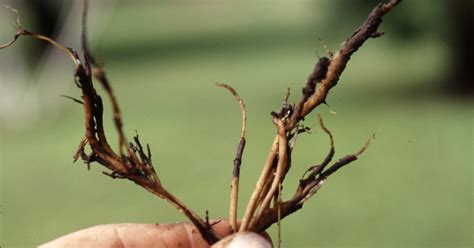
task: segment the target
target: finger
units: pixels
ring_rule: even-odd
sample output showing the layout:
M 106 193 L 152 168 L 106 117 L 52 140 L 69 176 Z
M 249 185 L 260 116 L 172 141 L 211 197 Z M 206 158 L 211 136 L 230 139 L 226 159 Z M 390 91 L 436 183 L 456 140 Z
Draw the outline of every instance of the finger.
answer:
M 101 225 L 85 229 L 66 235 L 43 245 L 40 247 L 146 247 L 169 248 L 173 247 L 196 248 L 205 248 L 209 247 L 207 243 L 202 237 L 198 230 L 191 223 L 163 224 L 133 224 L 127 223 L 125 224 L 117 224 Z M 232 232 L 227 221 L 211 221 L 212 228 L 216 231 L 217 236 L 222 237 L 228 236 Z
M 241 247 L 264 248 L 271 248 L 273 247 L 270 241 L 259 234 L 252 232 L 240 232 L 230 235 L 216 243 L 211 248 L 222 248 Z

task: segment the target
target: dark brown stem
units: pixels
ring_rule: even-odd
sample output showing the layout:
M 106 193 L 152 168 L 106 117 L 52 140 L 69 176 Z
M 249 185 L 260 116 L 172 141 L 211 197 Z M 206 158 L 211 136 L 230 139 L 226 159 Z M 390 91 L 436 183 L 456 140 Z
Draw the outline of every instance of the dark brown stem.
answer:
M 318 175 L 313 175 L 312 173 L 306 177 L 300 180 L 300 183 L 295 193 L 291 199 L 280 204 L 280 210 L 275 206 L 264 211 L 258 222 L 257 221 L 253 227 L 252 225 L 251 231 L 259 232 L 264 230 L 278 221 L 278 215 L 282 219 L 302 208 L 305 201 L 315 194 L 322 186 L 328 177 L 341 168 L 357 159 L 367 148 L 375 137 L 371 137 L 360 150 L 353 154 L 347 155 L 332 165 L 325 171 Z M 326 163 L 328 156 L 323 162 Z
M 370 38 L 380 37 L 383 33 L 376 31 L 382 22 L 382 17 L 402 1 L 400 0 L 390 0 L 386 3 L 377 5 L 371 12 L 364 22 L 343 44 L 337 53 L 329 58 L 324 57 L 319 59 L 309 77 L 303 90 L 303 95 L 300 101 L 296 106 L 289 120 L 285 122 L 285 130 L 290 131 L 298 128 L 299 122 L 305 118 L 310 112 L 322 103 L 326 103 L 326 98 L 330 89 L 338 83 L 340 77 L 352 55 L 355 52 L 362 46 L 364 42 Z M 329 134 L 331 139 L 331 147 L 330 152 L 324 161 L 318 166 L 314 166 L 308 170 L 309 174 L 307 178 L 302 180 L 304 185 L 301 183 L 294 197 L 289 201 L 283 203 L 280 210 L 282 218 L 291 213 L 301 208 L 306 197 L 313 195 L 321 187 L 324 182 L 325 178 L 333 173 L 343 166 L 355 160 L 360 153 L 345 157 L 325 171 L 323 171 L 334 155 L 332 136 L 321 122 L 323 130 Z M 266 183 L 262 176 L 267 176 L 269 171 L 268 165 L 272 165 L 277 158 L 276 156 L 269 156 L 255 190 L 249 202 L 244 219 L 243 223 L 252 222 L 251 229 L 259 231 L 263 230 L 276 221 L 276 208 L 261 208 L 257 218 L 252 220 L 255 209 L 259 208 L 258 201 L 258 197 L 261 193 L 261 189 Z M 247 230 L 248 226 L 244 224 L 240 230 Z M 271 150 L 275 154 L 281 152 L 280 148 L 276 151 Z M 361 152 L 365 150 L 365 145 Z M 262 205 L 267 203 L 262 201 Z
M 84 0 L 81 41 L 84 57 L 84 63 L 80 58 L 76 52 L 72 49 L 62 45 L 50 38 L 21 28 L 19 21 L 17 19 L 18 29 L 12 41 L 0 46 L 0 49 L 8 47 L 14 43 L 21 36 L 30 36 L 36 39 L 45 41 L 66 52 L 74 63 L 76 67 L 74 73 L 74 77 L 76 84 L 82 91 L 82 100 L 75 100 L 82 103 L 84 113 L 85 123 L 85 137 L 82 139 L 74 156 L 74 161 L 81 157 L 88 167 L 91 162 L 97 162 L 109 169 L 111 173 L 103 173 L 114 178 L 125 178 L 134 182 L 154 194 L 164 199 L 179 210 L 182 213 L 197 227 L 203 237 L 209 244 L 213 244 L 219 240 L 212 229 L 207 229 L 205 221 L 187 207 L 179 200 L 165 189 L 162 185 L 151 163 L 151 153 L 148 145 L 146 153 L 138 139 L 138 135 L 134 138 L 135 144 L 131 143 L 127 147 L 119 105 L 104 71 L 100 65 L 95 64 L 90 52 L 87 40 L 86 27 L 87 9 L 88 1 Z M 103 86 L 110 99 L 114 116 L 114 123 L 119 136 L 119 156 L 113 151 L 108 142 L 105 133 L 103 122 L 103 106 L 101 97 L 98 95 L 94 87 L 92 77 L 92 67 L 95 67 L 95 76 Z M 88 143 L 92 151 L 91 155 L 86 155 L 84 149 Z M 122 151 L 125 147 L 127 150 L 127 155 Z
M 339 79 L 352 55 L 370 38 L 380 37 L 384 33 L 377 30 L 382 21 L 382 17 L 396 6 L 402 0 L 390 0 L 386 3 L 378 5 L 374 8 L 365 21 L 342 45 L 333 56 L 319 58 L 305 84 L 300 101 L 294 105 L 288 104 L 289 90 L 287 92 L 283 106 L 279 113 L 272 112 L 273 120 L 277 127 L 277 134 L 273 142 L 268 156 L 245 211 L 239 231 L 252 231 L 261 232 L 274 223 L 278 222 L 286 216 L 302 208 L 303 204 L 319 190 L 328 177 L 341 168 L 357 159 L 366 149 L 373 139 L 369 139 L 358 152 L 345 156 L 328 167 L 335 154 L 333 137 L 320 118 L 320 126 L 330 139 L 330 150 L 325 159 L 318 165 L 310 167 L 303 176 L 292 198 L 282 203 L 281 196 L 281 187 L 291 164 L 291 154 L 296 141 L 296 137 L 300 132 L 304 118 L 322 103 L 326 103 L 326 98 L 330 90 L 338 83 Z M 122 116 L 118 103 L 102 65 L 97 64 L 90 51 L 87 36 L 87 12 L 88 0 L 84 0 L 84 7 L 82 15 L 82 28 L 81 41 L 84 58 L 83 62 L 74 49 L 63 46 L 51 38 L 23 29 L 17 14 L 17 31 L 12 40 L 0 46 L 0 50 L 9 47 L 21 36 L 28 36 L 45 41 L 62 50 L 68 55 L 75 65 L 74 77 L 76 84 L 82 91 L 82 100 L 68 97 L 83 105 L 85 125 L 85 134 L 74 156 L 74 161 L 81 157 L 89 168 L 90 162 L 97 162 L 112 171 L 103 173 L 114 178 L 125 178 L 134 182 L 153 194 L 168 202 L 186 216 L 197 228 L 208 243 L 212 244 L 220 239 L 209 227 L 209 223 L 187 207 L 177 198 L 164 188 L 152 164 L 150 148 L 147 144 L 146 152 L 137 135 L 128 145 L 123 127 Z M 229 213 L 230 224 L 233 230 L 237 231 L 237 212 L 240 169 L 246 141 L 245 136 L 247 115 L 244 102 L 233 88 L 224 84 L 217 84 L 231 92 L 239 103 L 242 113 L 242 130 L 233 165 L 231 198 Z M 110 147 L 105 133 L 103 121 L 103 103 L 93 84 L 93 76 L 103 87 L 111 102 L 114 124 L 119 138 L 118 154 Z M 87 156 L 84 147 L 88 144 L 92 152 Z M 13 12 L 18 13 L 15 9 L 10 8 Z M 270 206 L 272 199 L 276 201 Z
M 300 118 L 304 118 L 308 114 L 316 107 L 322 103 L 324 103 L 329 90 L 337 84 L 341 75 L 350 59 L 351 55 L 359 49 L 367 39 L 379 37 L 383 34 L 377 30 L 382 21 L 382 17 L 402 1 L 400 0 L 391 0 L 387 3 L 378 5 L 374 8 L 365 21 L 343 44 L 339 51 L 330 60 L 327 70 L 326 76 L 321 81 L 317 90 L 303 105 Z
M 201 234 L 207 234 L 203 235 L 204 239 L 210 244 L 217 242 L 221 237 L 216 236 L 212 230 L 212 229 L 207 226 L 207 222 L 199 217 L 199 215 L 194 212 L 190 209 L 183 203 L 177 198 L 169 192 L 163 188 L 154 186 L 156 187 L 145 188 L 150 192 L 170 203 L 172 205 L 180 212 L 183 214 L 194 224 Z

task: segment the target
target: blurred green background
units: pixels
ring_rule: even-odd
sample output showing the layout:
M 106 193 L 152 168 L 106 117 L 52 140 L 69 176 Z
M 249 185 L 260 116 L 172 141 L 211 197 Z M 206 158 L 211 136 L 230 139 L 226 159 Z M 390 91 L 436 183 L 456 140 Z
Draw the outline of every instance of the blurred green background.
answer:
M 227 217 L 231 166 L 240 131 L 240 111 L 230 94 L 215 86 L 214 82 L 225 82 L 234 86 L 245 100 L 248 108 L 248 142 L 242 166 L 239 217 L 242 213 L 268 151 L 275 131 L 269 112 L 280 108 L 286 87 L 292 88 L 292 101 L 299 99 L 300 91 L 318 56 L 326 55 L 319 38 L 333 51 L 361 23 L 376 1 L 347 2 L 323 0 L 279 1 L 108 1 L 99 7 L 92 0 L 90 25 L 93 49 L 104 62 L 122 108 L 126 132 L 130 138 L 137 129 L 143 141 L 151 145 L 156 169 L 164 185 L 196 212 L 203 214 L 209 208 L 211 218 Z M 322 160 L 328 149 L 328 140 L 316 124 L 316 113 L 321 113 L 336 140 L 336 158 L 357 151 L 369 136 L 377 131 L 377 139 L 360 159 L 332 176 L 321 190 L 298 212 L 286 218 L 282 226 L 282 247 L 473 247 L 473 95 L 459 94 L 452 61 L 456 61 L 446 1 L 421 2 L 405 1 L 385 18 L 381 28 L 387 34 L 382 38 L 368 41 L 352 58 L 337 87 L 332 90 L 327 100 L 335 115 L 322 105 L 305 121 L 315 132 L 300 137 L 293 158 L 293 166 L 284 186 L 284 197 L 290 197 L 306 168 Z M 94 163 L 90 172 L 79 162 L 72 164 L 72 156 L 84 132 L 82 107 L 58 95 L 80 96 L 71 76 L 73 67 L 66 56 L 49 57 L 39 52 L 42 48 L 29 38 L 22 38 L 13 47 L 0 51 L 2 105 L 0 132 L 0 246 L 5 247 L 31 247 L 79 229 L 99 224 L 129 222 L 160 223 L 186 220 L 174 208 L 128 181 L 112 179 L 101 174 L 104 169 Z M 57 38 L 78 48 L 80 9 L 75 6 L 57 8 L 67 28 L 55 28 L 66 34 Z M 5 42 L 13 31 L 10 27 L 14 18 L 7 10 L 1 10 L 1 39 Z M 24 27 L 40 28 L 34 16 L 36 10 L 19 5 Z M 113 145 L 116 141 L 110 110 L 106 104 L 107 133 Z M 273 226 L 269 231 L 276 241 L 276 230 Z

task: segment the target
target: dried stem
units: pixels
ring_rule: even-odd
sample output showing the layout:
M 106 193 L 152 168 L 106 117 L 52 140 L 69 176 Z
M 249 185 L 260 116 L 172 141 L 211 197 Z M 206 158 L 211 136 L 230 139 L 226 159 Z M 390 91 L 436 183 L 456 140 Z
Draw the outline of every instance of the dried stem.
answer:
M 73 157 L 74 160 L 72 161 L 76 162 L 80 157 L 84 160 L 86 160 L 86 156 L 84 150 L 85 146 L 87 145 L 88 141 L 86 137 L 83 137 L 79 144 L 77 149 Z
M 14 44 L 17 39 L 21 36 L 30 36 L 36 39 L 45 41 L 67 53 L 76 66 L 79 65 L 80 61 L 78 58 L 77 53 L 72 49 L 64 46 L 60 44 L 54 40 L 48 37 L 23 29 L 18 29 L 12 40 L 4 44 L 0 45 L 0 49 L 8 48 L 10 46 Z
M 311 111 L 322 103 L 326 103 L 326 98 L 330 89 L 336 85 L 352 54 L 358 50 L 367 39 L 379 37 L 383 34 L 377 30 L 382 21 L 382 17 L 402 1 L 400 0 L 389 0 L 388 3 L 377 5 L 371 12 L 363 24 L 344 42 L 339 50 L 333 56 L 331 53 L 329 58 L 325 57 L 319 58 L 304 87 L 302 93 L 302 98 L 294 107 L 290 105 L 284 104 L 279 114 L 274 114 L 284 122 L 284 127 L 288 134 L 291 135 L 298 132 L 299 122 L 303 120 Z M 283 145 L 279 144 L 277 150 L 273 149 L 273 143 L 270 155 L 265 163 L 261 176 L 249 201 L 243 220 L 242 225 L 239 231 L 251 230 L 256 231 L 261 231 L 277 221 L 276 207 L 269 208 L 269 199 L 274 195 L 268 195 L 273 190 L 269 190 L 265 195 L 265 197 L 260 203 L 259 198 L 265 185 L 268 185 L 268 180 L 275 182 L 280 175 L 276 172 L 275 177 L 269 177 L 271 165 L 282 157 L 274 154 L 286 153 L 286 143 Z M 294 197 L 288 201 L 282 203 L 281 210 L 282 218 L 302 207 L 302 201 L 305 197 L 313 195 L 320 188 L 324 182 L 325 178 L 343 166 L 353 161 L 365 150 L 366 146 L 363 147 L 360 152 L 345 157 L 324 171 L 325 167 L 329 164 L 334 155 L 334 148 L 332 135 L 326 128 L 321 119 L 320 123 L 324 131 L 330 136 L 331 142 L 331 148 L 329 153 L 325 159 L 320 165 L 311 167 L 308 171 L 309 175 L 304 181 L 308 184 L 302 187 L 301 183 Z M 280 129 L 275 139 L 280 141 Z M 259 208 L 259 213 L 254 217 L 254 211 Z M 290 118 L 286 118 L 288 113 L 292 113 Z M 280 165 L 284 162 L 278 161 Z M 290 151 L 287 155 L 291 155 Z M 289 159 L 287 167 L 289 167 Z
M 85 0 L 84 4 L 82 26 L 83 24 L 81 39 L 84 58 L 84 63 L 75 51 L 58 43 L 51 38 L 22 29 L 18 21 L 18 29 L 12 41 L 0 46 L 0 48 L 5 48 L 11 45 L 21 36 L 30 36 L 36 39 L 45 41 L 66 52 L 74 62 L 75 66 L 74 77 L 76 84 L 82 91 L 82 101 L 85 119 L 85 138 L 82 139 L 74 156 L 74 161 L 81 157 L 88 166 L 93 162 L 97 162 L 111 170 L 111 173 L 103 173 L 114 178 L 125 178 L 134 182 L 147 190 L 157 196 L 164 199 L 186 216 L 197 228 L 208 243 L 212 244 L 219 240 L 215 233 L 210 229 L 206 228 L 205 220 L 201 218 L 162 186 L 161 182 L 152 165 L 150 149 L 148 145 L 146 153 L 139 140 L 138 135 L 134 138 L 134 143 L 131 143 L 127 146 L 124 132 L 122 128 L 122 120 L 119 106 L 102 66 L 96 64 L 92 58 L 87 41 L 86 27 L 87 9 L 88 2 Z M 119 156 L 114 152 L 107 141 L 103 124 L 103 109 L 102 100 L 94 88 L 91 69 L 93 66 L 95 70 L 94 77 L 102 84 L 111 101 L 114 118 L 114 123 L 119 136 Z M 84 149 L 88 143 L 92 151 L 90 155 L 86 155 Z M 123 152 L 126 147 L 127 155 Z
M 293 196 L 287 201 L 281 200 L 281 187 L 291 165 L 292 152 L 298 134 L 307 130 L 301 123 L 307 115 L 318 106 L 325 103 L 329 92 L 338 82 L 340 77 L 352 55 L 370 38 L 380 37 L 383 33 L 377 31 L 383 16 L 394 8 L 402 0 L 390 0 L 386 3 L 378 5 L 374 8 L 365 21 L 342 45 L 339 51 L 326 57 L 319 58 L 310 74 L 302 91 L 302 97 L 296 105 L 288 104 L 289 90 L 287 92 L 283 105 L 278 113 L 272 112 L 273 122 L 277 128 L 277 132 L 257 183 L 248 203 L 239 231 L 252 231 L 261 232 L 276 222 L 280 225 L 283 218 L 302 208 L 303 204 L 320 189 L 329 176 L 341 168 L 357 159 L 366 149 L 374 138 L 369 139 L 361 149 L 355 153 L 345 156 L 329 166 L 335 154 L 333 135 L 325 126 L 320 116 L 319 121 L 322 129 L 330 138 L 330 151 L 320 164 L 312 166 L 305 172 Z M 83 105 L 85 124 L 85 134 L 74 155 L 74 161 L 80 157 L 89 168 L 91 162 L 97 162 L 112 171 L 103 173 L 111 177 L 128 179 L 168 202 L 186 216 L 197 228 L 203 237 L 211 245 L 219 239 L 209 226 L 208 222 L 200 217 L 164 188 L 152 164 L 150 148 L 148 144 L 145 151 L 137 135 L 133 138 L 133 142 L 128 143 L 123 128 L 122 116 L 118 103 L 102 65 L 96 63 L 90 51 L 87 36 L 87 14 L 88 0 L 84 0 L 81 40 L 83 56 L 83 61 L 73 49 L 63 46 L 51 38 L 23 29 L 17 11 L 10 7 L 6 6 L 18 15 L 16 19 L 17 30 L 11 41 L 0 45 L 0 49 L 9 47 L 21 36 L 30 36 L 36 39 L 45 41 L 62 50 L 69 56 L 75 65 L 74 76 L 75 82 L 82 92 L 82 100 L 67 97 Z M 245 137 L 247 116 L 244 102 L 233 88 L 225 84 L 217 84 L 231 92 L 239 103 L 242 114 L 242 126 L 240 139 L 233 165 L 231 196 L 229 214 L 230 223 L 233 230 L 237 231 L 237 214 L 240 167 L 246 141 Z M 93 85 L 93 76 L 102 85 L 111 102 L 114 124 L 119 138 L 118 155 L 110 146 L 106 137 L 103 122 L 103 108 L 102 99 Z M 85 154 L 85 148 L 89 144 L 91 154 Z
M 273 224 L 278 222 L 279 217 L 282 219 L 302 208 L 304 202 L 316 193 L 322 186 L 330 175 L 331 175 L 339 169 L 357 159 L 361 152 L 365 151 L 368 146 L 373 139 L 374 138 L 370 138 L 359 151 L 353 154 L 347 155 L 333 164 L 325 171 L 313 177 L 310 175 L 300 180 L 300 183 L 295 193 L 292 198 L 264 211 L 261 217 L 250 230 L 257 232 L 260 232 L 265 230 Z
M 334 139 L 332 134 L 329 130 L 324 124 L 322 117 L 318 113 L 318 117 L 321 128 L 329 137 L 330 139 L 330 149 L 326 157 L 323 161 L 323 162 L 317 165 L 315 165 L 309 168 L 308 169 L 303 176 L 303 177 L 308 173 L 309 173 L 308 178 L 312 178 L 313 179 L 324 170 L 326 166 L 330 163 L 333 158 L 335 154 Z
M 278 150 L 278 145 L 279 137 L 277 136 L 274 140 L 267 158 L 260 176 L 258 180 L 254 190 L 248 203 L 246 211 L 243 217 L 241 225 L 239 229 L 239 232 L 247 230 L 251 220 L 257 207 L 257 202 L 264 187 L 271 170 L 273 162 L 277 154 Z
M 278 162 L 277 167 L 273 181 L 265 197 L 261 203 L 259 212 L 256 217 L 252 221 L 250 226 L 253 226 L 261 217 L 263 213 L 268 207 L 271 201 L 278 189 L 278 187 L 282 182 L 283 174 L 285 173 L 287 164 L 287 139 L 285 130 L 283 124 L 284 123 L 278 119 L 275 121 L 278 128 L 278 137 L 279 141 L 278 142 Z
M 282 247 L 281 246 L 281 225 L 281 211 L 282 193 L 282 185 L 283 184 L 279 183 L 278 192 L 277 205 L 276 203 L 277 209 L 277 216 L 278 234 L 278 239 L 277 244 L 278 248 Z
M 123 150 L 126 146 L 127 140 L 123 130 L 123 125 L 121 116 L 121 112 L 117 101 L 109 82 L 105 72 L 101 65 L 97 65 L 94 69 L 94 76 L 101 84 L 109 97 L 111 105 L 113 112 L 113 116 L 114 124 L 118 133 L 118 138 L 119 142 L 118 147 L 119 151 L 119 155 L 121 158 L 125 156 Z
M 308 114 L 316 107 L 320 104 L 325 102 L 326 97 L 330 89 L 338 83 L 340 76 L 344 70 L 352 54 L 358 50 L 367 39 L 372 38 L 377 38 L 384 34 L 377 31 L 378 27 L 382 22 L 382 17 L 402 1 L 400 0 L 391 0 L 387 3 L 377 5 L 372 11 L 364 23 L 345 41 L 340 49 L 330 60 L 325 77 L 321 81 L 318 88 L 315 93 L 311 95 L 307 101 L 303 105 L 299 118 L 303 118 Z
M 230 86 L 226 84 L 221 83 L 217 83 L 217 86 L 222 87 L 228 90 L 235 98 L 239 104 L 242 114 L 242 123 L 240 141 L 238 145 L 235 158 L 233 162 L 232 178 L 231 185 L 231 191 L 229 213 L 229 222 L 234 233 L 237 231 L 237 219 L 238 199 L 239 185 L 240 169 L 242 161 L 242 158 L 246 142 L 245 136 L 246 130 L 247 115 L 244 101 L 242 99 L 235 89 Z
M 80 100 L 76 98 L 70 96 L 64 95 L 60 95 L 60 97 L 63 97 L 71 100 L 77 103 L 82 104 L 83 104 L 83 101 Z

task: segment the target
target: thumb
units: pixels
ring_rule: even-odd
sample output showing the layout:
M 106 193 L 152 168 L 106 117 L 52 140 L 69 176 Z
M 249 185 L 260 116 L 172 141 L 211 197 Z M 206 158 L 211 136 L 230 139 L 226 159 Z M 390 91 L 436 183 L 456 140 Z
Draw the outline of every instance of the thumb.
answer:
M 247 247 L 258 248 L 271 248 L 273 247 L 269 240 L 261 235 L 253 232 L 241 232 L 230 235 L 216 243 L 210 248 L 243 248 Z

